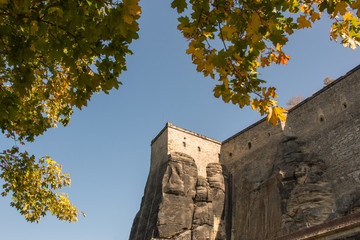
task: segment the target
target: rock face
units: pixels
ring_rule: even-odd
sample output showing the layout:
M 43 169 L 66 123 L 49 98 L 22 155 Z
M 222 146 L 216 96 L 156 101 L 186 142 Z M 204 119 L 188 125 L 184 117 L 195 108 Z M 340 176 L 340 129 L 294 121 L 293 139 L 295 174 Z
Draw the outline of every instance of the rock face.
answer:
M 135 218 L 130 236 L 130 240 L 171 239 L 194 240 L 243 240 L 273 239 L 305 232 L 309 229 L 350 220 L 357 216 L 359 219 L 358 230 L 352 229 L 350 235 L 342 234 L 328 239 L 359 239 L 360 231 L 360 165 L 360 70 L 359 66 L 290 110 L 286 122 L 274 128 L 262 120 L 226 140 L 221 143 L 195 133 L 168 124 L 152 142 L 152 156 L 150 172 L 140 210 Z
M 176 152 L 169 155 L 169 159 L 166 165 L 166 169 L 162 177 L 162 189 L 158 209 L 156 213 L 156 225 L 148 224 L 146 231 L 140 232 L 136 229 L 144 229 L 139 225 L 139 221 L 136 217 L 131 232 L 130 239 L 170 239 L 193 240 L 202 240 L 225 239 L 224 208 L 225 202 L 225 184 L 223 167 L 218 163 L 210 163 L 206 168 L 207 177 L 198 176 L 197 166 L 193 158 L 186 154 Z M 149 206 L 143 203 L 137 217 L 144 211 L 149 211 Z M 143 232 L 150 232 L 153 234 L 144 236 Z
M 157 234 L 153 237 L 170 238 L 180 234 L 184 231 L 191 229 L 194 207 L 193 198 L 195 197 L 196 191 L 195 187 L 197 180 L 197 168 L 193 158 L 187 155 L 179 153 L 175 153 L 170 156 L 167 168 L 162 181 L 163 191 L 162 201 L 159 207 L 158 217 L 156 226 L 157 230 Z
M 299 142 L 296 137 L 286 137 L 281 144 L 280 160 L 276 166 L 274 173 L 278 173 L 280 177 L 279 191 L 282 203 L 282 229 L 287 233 L 295 231 L 299 229 L 319 224 L 325 222 L 330 216 L 334 208 L 334 196 L 331 187 L 331 183 L 327 182 L 323 176 L 326 171 L 327 167 L 324 161 L 316 157 L 316 155 L 304 153 L 302 147 L 304 143 Z

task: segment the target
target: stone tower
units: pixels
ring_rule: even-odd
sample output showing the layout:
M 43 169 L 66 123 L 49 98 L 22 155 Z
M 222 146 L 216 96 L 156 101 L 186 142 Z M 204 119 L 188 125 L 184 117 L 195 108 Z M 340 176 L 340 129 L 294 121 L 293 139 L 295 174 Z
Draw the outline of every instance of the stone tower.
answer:
M 226 176 L 225 171 L 219 162 L 220 150 L 221 143 L 215 140 L 167 123 L 160 133 L 156 136 L 151 145 L 151 166 L 140 210 L 135 219 L 131 232 L 130 239 L 138 240 L 157 239 L 213 239 L 217 236 L 225 235 L 225 227 L 223 219 L 226 185 Z

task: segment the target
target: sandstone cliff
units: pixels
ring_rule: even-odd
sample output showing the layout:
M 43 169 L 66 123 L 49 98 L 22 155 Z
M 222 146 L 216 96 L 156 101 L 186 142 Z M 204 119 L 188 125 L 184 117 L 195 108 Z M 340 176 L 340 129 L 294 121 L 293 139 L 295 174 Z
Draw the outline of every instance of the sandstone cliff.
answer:
M 202 239 L 226 239 L 224 220 L 225 184 L 224 176 L 225 174 L 223 168 L 219 163 L 209 163 L 206 169 L 207 177 L 198 176 L 197 166 L 193 158 L 185 154 L 175 152 L 169 156 L 168 162 L 164 166 L 164 173 L 161 177 L 161 193 L 159 197 L 162 200 L 156 203 L 143 201 L 139 213 L 134 222 L 131 233 L 130 239 L 177 239 L 181 240 Z M 145 229 L 140 225 L 142 224 L 140 217 L 143 212 L 150 212 L 153 207 L 157 209 L 155 222 L 148 224 Z M 150 216 L 148 220 L 153 220 Z

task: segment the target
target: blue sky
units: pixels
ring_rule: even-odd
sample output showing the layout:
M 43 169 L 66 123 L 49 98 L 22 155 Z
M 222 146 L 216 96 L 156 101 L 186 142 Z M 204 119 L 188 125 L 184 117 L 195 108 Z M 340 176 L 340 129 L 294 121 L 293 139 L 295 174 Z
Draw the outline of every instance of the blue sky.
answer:
M 77 223 L 60 222 L 50 215 L 41 220 L 40 224 L 29 223 L 13 208 L 9 206 L 10 198 L 0 198 L 0 219 L 1 239 L 11 240 L 34 239 L 40 240 L 45 239 L 123 240 L 128 238 L 133 219 L 140 206 L 149 168 L 150 158 L 150 142 L 163 127 L 166 122 L 171 122 L 176 125 L 221 141 L 229 137 L 258 120 L 260 116 L 249 108 L 241 109 L 213 97 L 212 90 L 216 82 L 197 72 L 191 62 L 191 57 L 185 54 L 187 43 L 176 29 L 178 15 L 170 7 L 170 1 L 153 0 L 141 2 L 143 12 L 140 22 L 140 38 L 131 47 L 135 55 L 128 57 L 127 66 L 129 70 L 120 77 L 124 84 L 118 91 L 111 91 L 110 95 L 100 94 L 94 96 L 88 106 L 81 111 L 75 111 L 69 127 L 52 129 L 27 146 L 28 151 L 39 157 L 49 155 L 55 160 L 63 165 L 64 171 L 70 173 L 72 180 L 72 187 L 62 190 L 69 194 L 72 202 L 87 214 L 86 218 L 80 217 Z M 291 96 L 298 95 L 309 97 L 323 86 L 323 80 L 326 76 L 336 79 L 359 64 L 359 48 L 355 51 L 329 40 L 329 21 L 321 21 L 311 29 L 298 32 L 292 36 L 286 48 L 286 53 L 292 57 L 287 66 L 274 66 L 260 71 L 263 79 L 268 80 L 269 84 L 276 87 L 280 105 L 284 106 Z

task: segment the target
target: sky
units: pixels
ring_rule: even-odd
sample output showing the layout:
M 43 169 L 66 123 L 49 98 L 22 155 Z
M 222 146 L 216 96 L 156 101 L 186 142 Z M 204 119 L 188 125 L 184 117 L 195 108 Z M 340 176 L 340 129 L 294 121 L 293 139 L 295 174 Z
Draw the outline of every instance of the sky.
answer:
M 71 175 L 72 186 L 61 191 L 68 193 L 72 202 L 82 211 L 86 212 L 87 218 L 80 217 L 77 223 L 62 222 L 48 214 L 39 224 L 27 222 L 10 204 L 11 199 L 7 197 L 0 197 L 0 239 L 11 240 L 30 239 L 75 240 L 128 240 L 133 219 L 139 209 L 149 169 L 150 159 L 150 142 L 167 122 L 212 138 L 221 141 L 225 140 L 260 119 L 259 114 L 249 108 L 241 109 L 234 105 L 225 103 L 213 96 L 212 90 L 217 82 L 198 73 L 191 61 L 191 56 L 185 54 L 187 43 L 177 28 L 177 12 L 170 8 L 170 1 L 157 0 L 147 1 L 143 0 L 141 4 L 143 13 L 140 20 L 140 38 L 130 46 L 135 55 L 127 57 L 127 71 L 120 78 L 124 85 L 108 94 L 95 94 L 86 108 L 74 112 L 69 126 L 52 129 L 36 139 L 35 143 L 27 144 L 26 149 L 39 158 L 47 154 L 63 165 L 63 170 Z M 326 20 L 315 24 L 313 28 L 294 33 L 284 50 L 291 58 L 287 66 L 274 66 L 261 70 L 261 77 L 277 88 L 278 100 L 279 104 L 284 107 L 291 96 L 300 95 L 308 97 L 323 87 L 323 81 L 326 76 L 335 79 L 345 74 L 359 64 L 359 48 L 354 51 L 329 39 L 330 23 Z

